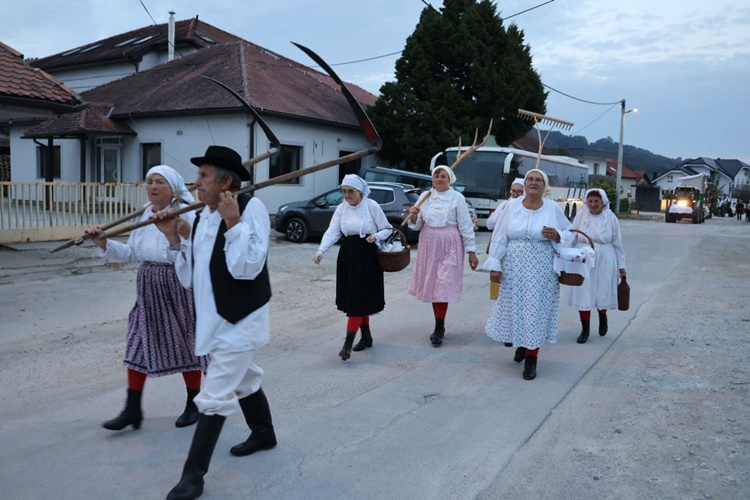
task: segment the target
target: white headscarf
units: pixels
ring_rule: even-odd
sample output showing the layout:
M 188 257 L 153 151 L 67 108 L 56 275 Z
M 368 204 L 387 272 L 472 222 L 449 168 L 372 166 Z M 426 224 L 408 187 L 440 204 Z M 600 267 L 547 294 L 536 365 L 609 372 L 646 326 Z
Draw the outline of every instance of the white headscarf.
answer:
M 543 197 L 547 198 L 551 198 L 551 191 L 549 187 L 549 179 L 546 173 L 541 170 L 537 169 L 531 169 L 525 174 L 524 178 L 524 182 L 530 173 L 535 172 L 539 173 L 543 176 L 545 187 L 544 185 Z
M 347 174 L 343 179 L 339 187 L 348 186 L 356 189 L 361 192 L 363 197 L 367 197 L 371 191 L 368 185 L 364 179 L 355 174 Z
M 512 185 L 516 185 L 517 184 L 523 187 L 524 185 L 524 178 L 516 178 L 512 183 Z
M 157 165 L 149 169 L 146 175 L 146 180 L 153 174 L 158 174 L 164 177 L 167 181 L 172 189 L 174 197 L 178 197 L 190 204 L 194 202 L 194 198 L 186 186 L 184 180 L 173 168 L 166 165 Z
M 448 173 L 449 177 L 449 185 L 454 183 L 456 181 L 456 177 L 455 174 L 451 168 L 445 165 L 437 165 L 439 166 L 435 166 L 432 170 L 431 173 L 433 176 L 435 172 L 439 170 L 444 170 Z
M 583 210 L 589 213 L 587 202 L 587 199 L 590 193 L 597 192 L 601 197 L 603 202 L 604 210 L 608 210 L 610 203 L 608 197 L 603 189 L 597 188 L 593 188 L 587 190 L 584 195 L 583 200 L 584 201 L 582 209 Z

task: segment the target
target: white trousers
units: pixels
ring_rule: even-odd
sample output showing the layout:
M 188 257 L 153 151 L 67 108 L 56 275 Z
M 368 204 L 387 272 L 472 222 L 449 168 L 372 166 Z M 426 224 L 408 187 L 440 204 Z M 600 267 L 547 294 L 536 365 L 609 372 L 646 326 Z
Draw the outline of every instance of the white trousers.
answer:
M 201 390 L 194 400 L 199 411 L 203 414 L 229 416 L 238 408 L 238 400 L 258 391 L 260 387 L 264 371 L 252 362 L 254 350 L 240 352 L 214 351 L 210 352 L 210 360 Z

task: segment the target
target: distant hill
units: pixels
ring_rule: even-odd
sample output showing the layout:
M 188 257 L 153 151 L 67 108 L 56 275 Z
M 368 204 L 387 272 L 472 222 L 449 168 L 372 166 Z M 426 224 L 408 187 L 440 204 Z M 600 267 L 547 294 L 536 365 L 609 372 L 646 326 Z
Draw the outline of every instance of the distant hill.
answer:
M 683 162 L 682 158 L 670 158 L 653 153 L 645 149 L 625 144 L 623 148 L 623 163 L 632 170 L 645 172 L 651 179 L 661 174 Z M 583 148 L 617 153 L 619 144 L 610 137 L 600 139 L 594 142 L 589 143 L 586 137 L 566 135 L 558 131 L 553 130 L 548 136 L 544 145 L 545 149 L 549 150 L 555 153 L 565 155 L 567 149 Z M 537 139 L 536 129 L 528 133 L 535 139 Z M 542 138 L 546 135 L 548 131 L 542 130 Z

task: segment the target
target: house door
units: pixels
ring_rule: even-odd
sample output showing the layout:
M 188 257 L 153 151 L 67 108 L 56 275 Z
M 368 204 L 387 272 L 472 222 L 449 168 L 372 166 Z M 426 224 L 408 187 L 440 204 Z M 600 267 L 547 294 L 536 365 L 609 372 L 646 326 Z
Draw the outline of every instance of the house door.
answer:
M 97 181 L 107 183 L 120 183 L 122 178 L 121 169 L 121 143 L 120 138 L 98 138 L 96 147 L 97 151 Z

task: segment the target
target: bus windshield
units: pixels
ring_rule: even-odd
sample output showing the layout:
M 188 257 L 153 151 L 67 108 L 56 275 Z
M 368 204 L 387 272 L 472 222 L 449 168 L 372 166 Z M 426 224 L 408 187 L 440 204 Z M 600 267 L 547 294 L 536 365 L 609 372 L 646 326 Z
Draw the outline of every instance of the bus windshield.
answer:
M 505 186 L 504 177 L 504 163 L 508 153 L 485 151 L 476 151 L 458 164 L 454 170 L 457 180 L 452 186 L 466 197 L 494 199 L 502 199 Z M 457 151 L 445 151 L 445 163 L 450 166 L 455 162 Z

